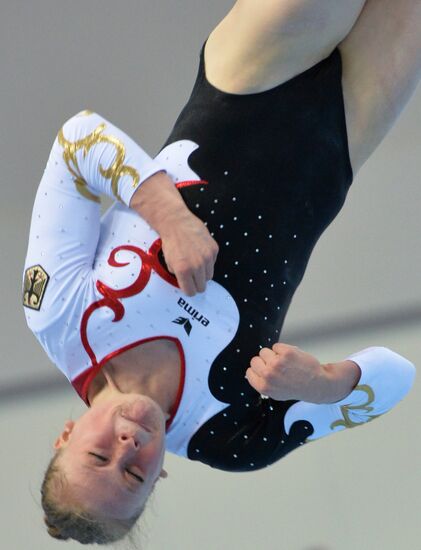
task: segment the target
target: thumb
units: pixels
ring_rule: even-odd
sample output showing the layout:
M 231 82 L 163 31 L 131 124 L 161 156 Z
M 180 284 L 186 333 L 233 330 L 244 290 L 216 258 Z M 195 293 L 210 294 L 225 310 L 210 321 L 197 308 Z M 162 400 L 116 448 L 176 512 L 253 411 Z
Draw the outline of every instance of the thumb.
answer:
M 255 390 L 261 394 L 262 394 L 265 389 L 265 381 L 259 376 L 255 373 L 253 371 L 251 368 L 248 368 L 245 377 L 249 383 Z
M 171 264 L 167 259 L 164 253 L 164 258 L 166 267 L 169 272 L 173 274 L 175 274 L 174 270 Z

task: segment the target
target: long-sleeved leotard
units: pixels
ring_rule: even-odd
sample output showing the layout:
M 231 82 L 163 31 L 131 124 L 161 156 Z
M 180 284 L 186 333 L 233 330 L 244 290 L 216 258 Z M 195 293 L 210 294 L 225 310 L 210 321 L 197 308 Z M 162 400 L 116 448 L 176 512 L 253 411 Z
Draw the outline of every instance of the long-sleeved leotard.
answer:
M 387 411 L 409 391 L 415 372 L 408 360 L 384 348 L 370 348 L 350 357 L 361 366 L 362 376 L 356 389 L 344 401 L 330 405 L 263 399 L 243 378 L 251 357 L 263 346 L 276 342 L 291 296 L 298 285 L 315 242 L 342 205 L 350 177 L 340 84 L 340 60 L 338 52 L 288 83 L 263 94 L 237 97 L 217 91 L 205 80 L 202 51 L 198 79 L 189 102 L 181 114 L 167 143 L 153 162 L 121 131 L 94 113 L 73 117 L 58 134 L 38 191 L 33 213 L 29 247 L 25 266 L 24 301 L 28 323 L 47 352 L 86 403 L 89 384 L 106 361 L 120 352 L 154 338 L 169 338 L 178 345 L 183 375 L 178 398 L 167 432 L 167 450 L 221 469 L 241 471 L 263 468 L 308 441 L 369 420 Z M 165 169 L 177 184 L 187 205 L 206 222 L 220 245 L 214 280 L 209 282 L 205 293 L 189 298 L 181 293 L 173 276 L 165 269 L 158 235 L 127 205 L 137 185 L 159 169 Z M 103 192 L 120 197 L 125 204 L 116 203 L 99 222 L 99 207 L 94 196 Z M 293 108 L 308 99 L 301 111 Z M 309 132 L 308 142 L 303 143 L 305 130 Z
M 167 446 L 171 450 L 185 455 L 190 434 L 226 405 L 211 397 L 207 382 L 209 368 L 218 354 L 232 339 L 238 327 L 239 315 L 234 299 L 221 285 L 210 280 L 206 293 L 188 299 L 179 289 L 175 277 L 167 271 L 162 255 L 159 235 L 138 215 L 128 207 L 132 195 L 140 184 L 154 173 L 165 168 L 160 159 L 152 160 L 123 132 L 97 114 L 86 111 L 66 121 L 55 140 L 35 199 L 24 275 L 23 300 L 28 324 L 53 362 L 59 367 L 86 403 L 89 385 L 106 361 L 117 354 L 147 341 L 166 337 L 178 345 L 182 374 L 178 399 L 168 426 Z M 178 186 L 206 185 L 185 165 L 177 164 Z M 98 197 L 101 193 L 120 198 L 101 219 Z

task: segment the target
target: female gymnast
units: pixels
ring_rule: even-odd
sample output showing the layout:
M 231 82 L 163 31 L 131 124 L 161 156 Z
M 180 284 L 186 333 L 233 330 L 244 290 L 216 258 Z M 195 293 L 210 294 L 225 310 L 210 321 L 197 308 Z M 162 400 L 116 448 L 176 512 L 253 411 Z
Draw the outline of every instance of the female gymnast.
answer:
M 349 0 L 345 3 L 323 0 L 239 0 L 205 42 L 193 91 L 160 153 L 153 160 L 123 132 L 99 115 L 86 110 L 67 121 L 58 133 L 35 199 L 24 277 L 23 298 L 27 322 L 52 361 L 60 368 L 89 409 L 76 421 L 68 421 L 54 444 L 55 454 L 50 463 L 41 490 L 47 530 L 55 538 L 102 544 L 124 538 L 136 523 L 158 478 L 168 475 L 162 467 L 165 450 L 222 470 L 246 472 L 266 467 L 307 442 L 368 422 L 389 410 L 408 393 L 415 377 L 413 364 L 391 350 L 376 346 L 353 354 L 338 363 L 324 364 L 300 349 L 277 342 L 286 312 L 317 240 L 342 207 L 354 175 L 389 130 L 417 85 L 421 68 L 420 0 Z M 99 194 L 109 194 L 116 201 L 100 221 Z

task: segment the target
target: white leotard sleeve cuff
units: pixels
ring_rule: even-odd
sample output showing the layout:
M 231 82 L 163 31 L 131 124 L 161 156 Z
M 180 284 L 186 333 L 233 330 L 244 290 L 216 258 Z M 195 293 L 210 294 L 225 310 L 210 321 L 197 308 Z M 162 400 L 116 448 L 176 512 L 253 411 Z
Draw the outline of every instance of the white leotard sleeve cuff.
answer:
M 395 352 L 385 347 L 370 347 L 352 354 L 345 358 L 354 362 L 361 368 L 361 377 L 356 387 L 367 385 L 373 388 L 377 395 L 400 395 L 402 399 L 410 390 L 415 380 L 416 370 L 413 364 L 407 359 Z M 343 402 L 348 401 L 348 397 L 343 400 Z M 342 401 L 335 404 L 342 404 Z
M 370 347 L 350 355 L 345 359 L 352 360 L 361 368 L 361 377 L 355 388 L 342 400 L 334 403 L 322 404 L 309 403 L 302 401 L 297 402 L 288 409 L 284 420 L 285 430 L 288 435 L 292 426 L 295 422 L 305 420 L 309 421 L 313 428 L 313 434 L 305 441 L 312 441 L 333 433 L 368 422 L 389 411 L 408 394 L 413 384 L 415 377 L 415 367 L 411 362 L 390 349 L 383 347 Z

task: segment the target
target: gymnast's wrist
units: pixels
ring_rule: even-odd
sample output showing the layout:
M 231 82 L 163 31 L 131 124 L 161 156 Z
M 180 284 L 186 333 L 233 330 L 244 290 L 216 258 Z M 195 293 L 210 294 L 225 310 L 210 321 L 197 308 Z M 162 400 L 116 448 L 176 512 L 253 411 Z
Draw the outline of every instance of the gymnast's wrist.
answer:
M 329 394 L 329 398 L 325 403 L 334 403 L 340 401 L 349 395 L 355 388 L 361 377 L 361 369 L 356 363 L 350 360 L 345 360 L 340 362 L 324 364 L 322 366 L 324 373 L 324 375 L 329 382 L 330 387 Z
M 133 195 L 130 201 L 130 207 L 136 211 L 162 237 L 171 231 L 171 227 L 180 219 L 188 214 L 191 214 L 170 177 L 163 170 L 152 175 L 142 183 Z

